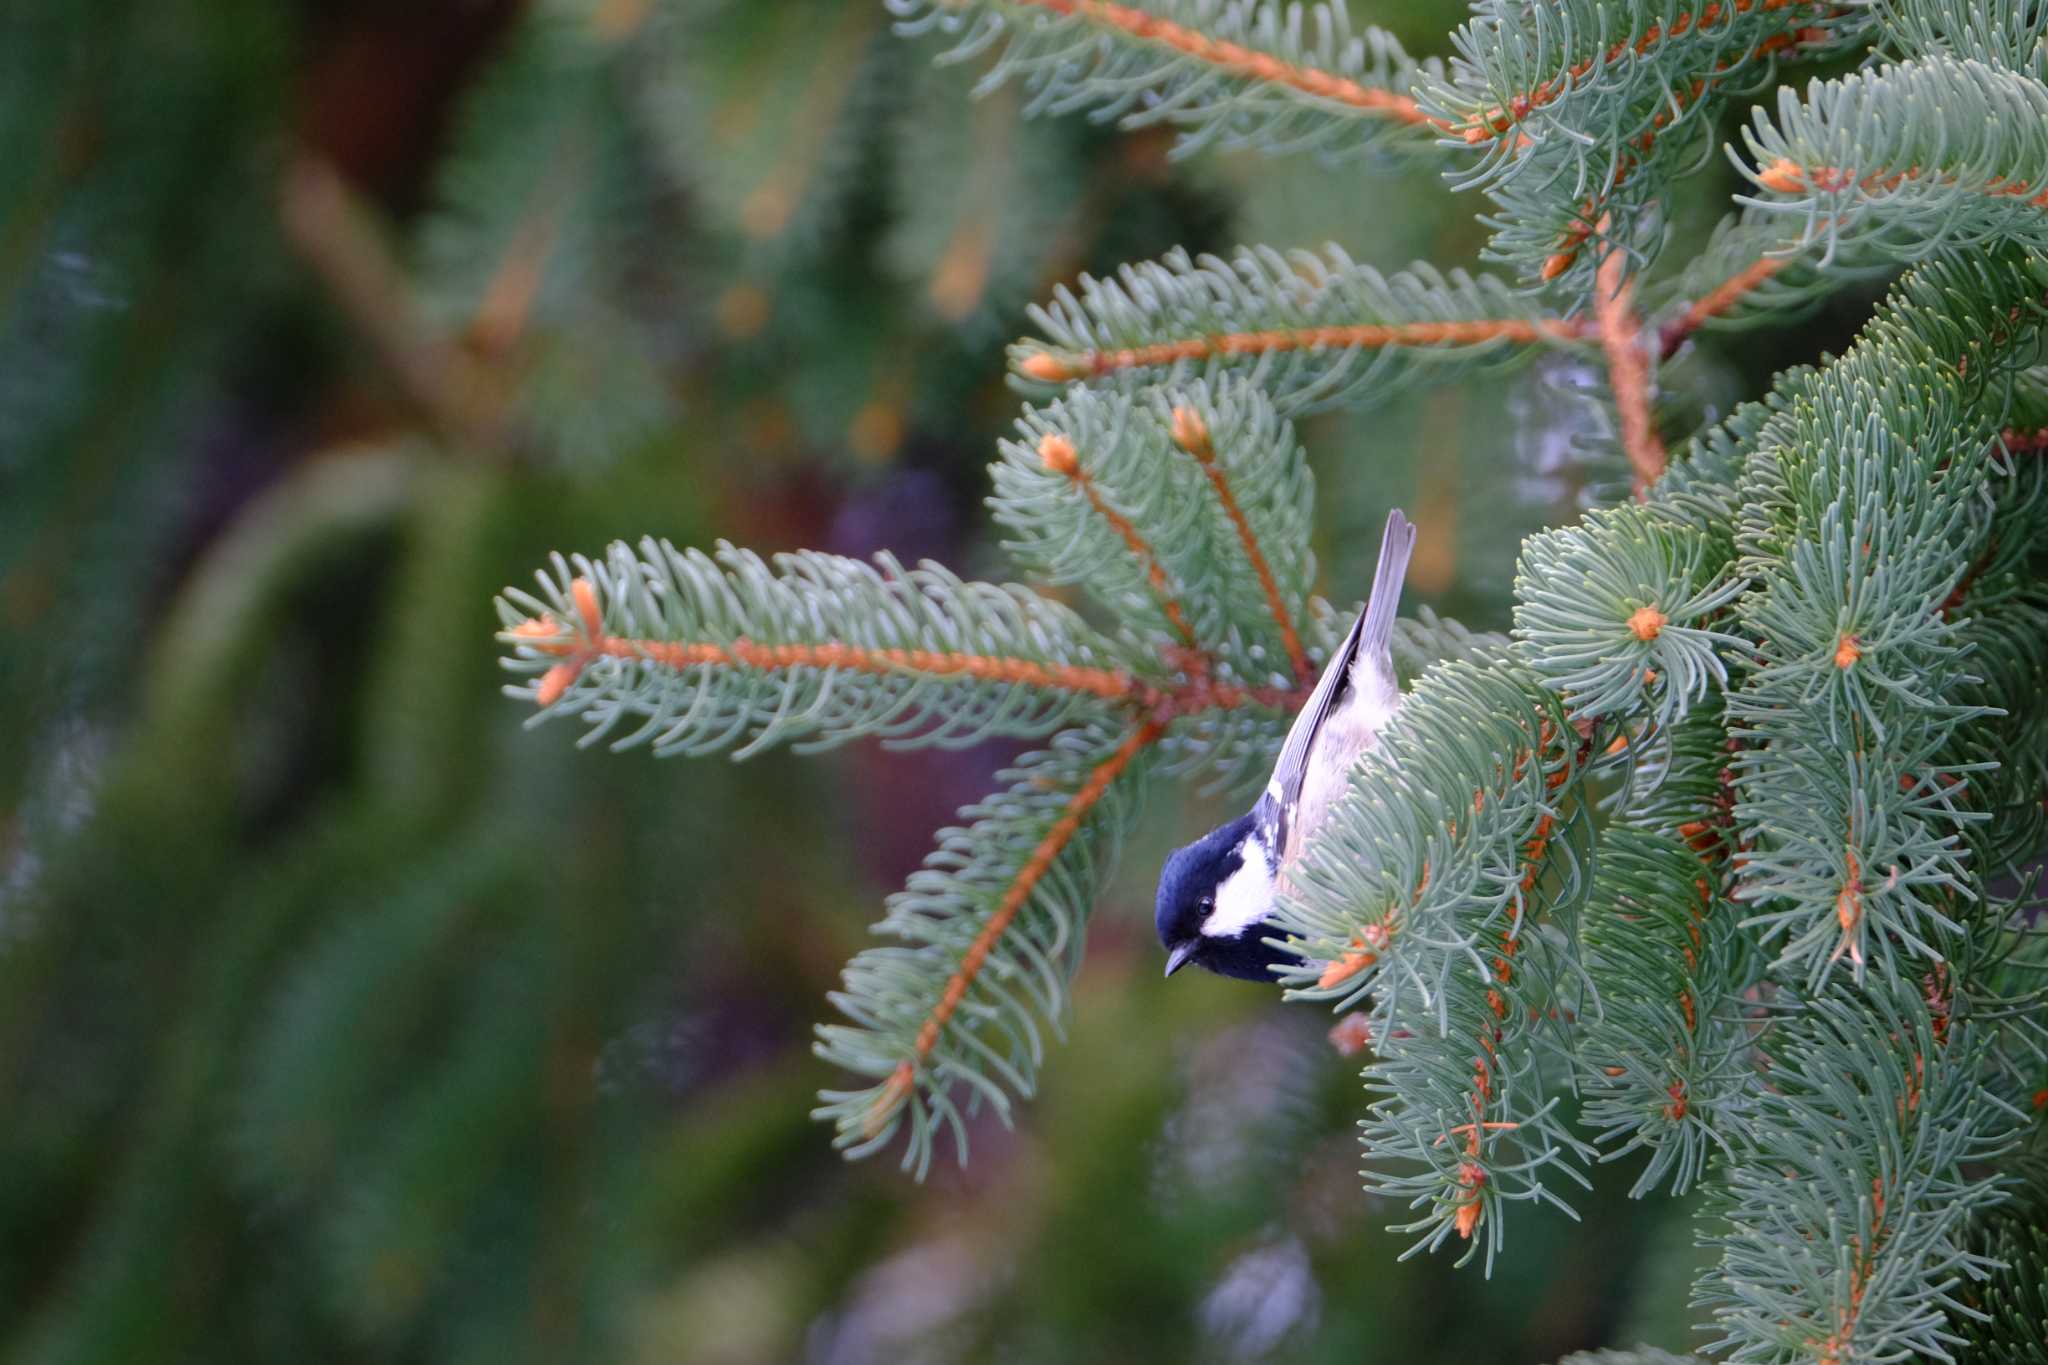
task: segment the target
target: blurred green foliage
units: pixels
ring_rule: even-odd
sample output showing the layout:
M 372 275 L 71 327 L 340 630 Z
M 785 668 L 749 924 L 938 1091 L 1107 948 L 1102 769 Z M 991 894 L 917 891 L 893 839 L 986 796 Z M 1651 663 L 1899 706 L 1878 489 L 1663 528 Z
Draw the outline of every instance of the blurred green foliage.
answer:
M 1612 1341 L 1689 1342 L 1676 1308 L 1691 1256 L 1677 1211 L 1624 1205 L 1625 1172 L 1604 1183 L 1580 1223 L 1527 1219 L 1489 1280 L 1407 1261 L 1354 1180 L 1355 1067 L 1269 992 L 1154 978 L 1146 913 L 1157 854 L 1216 810 L 1156 810 L 1098 918 L 1065 1054 L 1015 1135 L 980 1134 L 977 1166 L 915 1186 L 885 1166 L 845 1168 L 806 1114 L 826 1069 L 809 1055 L 811 1021 L 879 901 L 1009 751 L 681 765 L 528 742 L 499 696 L 485 603 L 546 553 L 642 534 L 986 563 L 982 466 L 1013 414 L 1001 346 L 1052 283 L 1181 246 L 1339 241 L 1360 261 L 1469 260 L 1482 232 L 1428 174 L 1334 180 L 1310 160 L 1247 171 L 1229 154 L 1169 165 L 1160 136 L 1018 117 L 1011 96 L 970 104 L 972 76 L 893 36 L 874 0 L 558 0 L 469 6 L 90 0 L 0 17 L 0 831 L 0 1347 L 6 1360 L 1050 1360 L 1530 1361 Z M 1605 433 L 1583 427 L 1570 376 L 1541 371 L 1313 423 L 1325 582 L 1354 597 L 1387 507 L 1401 501 L 1431 530 L 1411 580 L 1425 597 L 1479 625 L 1501 625 L 1515 545 L 1606 469 Z M 1457 20 L 1449 3 L 1415 0 L 1374 14 L 1426 49 Z M 1729 370 L 1713 361 L 1681 404 L 1725 403 Z

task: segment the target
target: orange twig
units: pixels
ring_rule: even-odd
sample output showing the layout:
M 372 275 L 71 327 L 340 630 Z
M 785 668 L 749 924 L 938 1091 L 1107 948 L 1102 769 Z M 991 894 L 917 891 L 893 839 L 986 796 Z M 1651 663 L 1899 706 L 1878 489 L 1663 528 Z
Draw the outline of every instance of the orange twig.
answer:
M 878 674 L 913 673 L 941 676 L 960 675 L 984 681 L 1017 683 L 1156 705 L 1166 696 L 1123 671 L 1067 665 L 1049 665 L 1019 658 L 921 650 L 868 648 L 836 642 L 766 645 L 738 639 L 727 645 L 613 637 L 586 632 L 581 639 L 563 637 L 563 627 L 549 616 L 522 623 L 505 634 L 533 649 L 565 658 L 555 669 L 569 669 L 559 689 L 565 690 L 588 662 L 600 656 L 644 660 L 680 670 L 696 666 L 735 665 L 771 670 L 799 667 L 828 668 Z M 1261 699 L 1233 694 L 1222 706 Z M 560 691 L 542 698 L 543 706 L 559 698 Z
M 1726 14 L 1729 23 L 1759 7 L 1756 0 L 1732 0 L 1726 7 L 1717 0 L 1698 14 L 1681 13 L 1666 26 L 1654 24 L 1635 40 L 1621 40 L 1611 44 L 1600 58 L 1588 57 L 1570 66 L 1562 78 L 1541 83 L 1526 95 L 1516 96 L 1505 105 L 1486 111 L 1456 131 L 1470 144 L 1510 131 L 1520 120 L 1574 88 L 1599 62 L 1612 63 L 1631 52 L 1644 56 L 1665 41 L 1679 38 L 1696 28 L 1704 30 Z M 1763 55 L 1796 41 L 1788 34 L 1779 34 L 1759 45 L 1747 56 Z M 1795 0 L 1762 0 L 1761 12 L 1773 12 L 1790 6 Z M 1717 71 L 1733 65 L 1732 59 L 1722 62 Z
M 1601 344 L 1606 355 L 1626 454 L 1633 469 L 1636 492 L 1639 499 L 1662 474 L 1666 465 L 1666 453 L 1652 423 L 1649 371 L 1639 324 L 1631 306 L 1633 289 L 1626 275 L 1626 255 L 1617 247 L 1609 247 L 1601 262 L 1596 277 L 1593 303 Z
M 1660 355 L 1667 358 L 1675 352 L 1684 340 L 1708 321 L 1727 312 L 1745 297 L 1791 263 L 1791 257 L 1761 257 L 1744 268 L 1689 305 L 1683 313 L 1660 329 L 1659 341 Z
M 1889 174 L 1873 174 L 1853 183 L 1849 171 L 1830 166 L 1804 167 L 1782 157 L 1757 175 L 1758 181 L 1765 189 L 1790 194 L 1810 189 L 1826 193 L 1837 193 L 1855 183 L 1867 191 L 1881 192 L 1891 190 L 1911 181 L 1929 181 L 1954 185 L 1961 184 L 1954 177 L 1931 175 L 1917 167 Z M 2038 189 L 2035 182 L 1994 176 L 1980 186 L 1964 187 L 1990 198 L 2020 198 L 2033 208 L 2048 209 L 2048 190 Z
M 1084 693 L 1131 705 L 1140 714 L 1162 725 L 1182 715 L 1254 705 L 1277 710 L 1297 709 L 1304 699 L 1304 688 L 1249 687 L 1217 683 L 1206 675 L 1195 675 L 1174 686 L 1160 687 L 1121 670 L 1050 664 L 1012 657 L 923 650 L 874 648 L 831 641 L 802 644 L 761 644 L 741 639 L 725 644 L 668 641 L 608 636 L 582 609 L 585 591 L 594 605 L 594 590 L 580 577 L 571 587 L 585 621 L 580 635 L 550 615 L 528 620 L 500 634 L 502 638 L 563 660 L 542 674 L 535 699 L 543 706 L 558 702 L 590 662 L 601 657 L 642 660 L 678 670 L 695 667 L 744 666 L 766 671 L 802 667 L 844 670 L 881 675 L 910 673 L 931 676 L 953 676 Z
M 1710 77 L 1696 78 L 1685 91 L 1672 90 L 1652 118 L 1649 127 L 1626 144 L 1617 157 L 1606 193 L 1616 190 L 1640 167 L 1641 159 L 1649 155 L 1659 135 L 1688 104 L 1699 99 L 1714 82 L 1739 64 L 1795 46 L 1803 35 L 1783 32 L 1771 36 L 1738 58 L 1727 58 L 1717 63 Z M 1582 208 L 1579 221 L 1565 233 L 1539 273 L 1544 280 L 1554 279 L 1572 266 L 1586 242 L 1601 229 L 1595 224 L 1599 201 L 1589 200 Z M 1789 0 L 1767 1 L 1767 8 L 1779 8 Z M 1484 139 L 1483 133 L 1476 139 L 1468 128 L 1467 141 Z M 1708 15 L 1719 8 L 1710 5 Z
M 1230 75 L 1284 87 L 1411 125 L 1444 129 L 1450 125 L 1423 112 L 1411 97 L 1369 87 L 1318 69 L 1290 64 L 1270 55 L 1224 41 L 1126 5 L 1100 0 L 1021 0 L 1054 13 L 1085 18 L 1209 64 Z
M 1190 651 L 1200 649 L 1195 634 L 1155 552 L 1134 524 L 1108 504 L 1090 476 L 1080 465 L 1077 451 L 1071 439 L 1058 433 L 1047 433 L 1040 441 L 1038 451 L 1047 468 L 1069 479 L 1078 487 L 1091 506 L 1117 533 L 1143 568 L 1163 611 Z
M 1310 349 L 1360 349 L 1472 345 L 1498 340 L 1520 343 L 1580 339 L 1587 333 L 1582 324 L 1566 319 L 1483 319 L 1453 321 L 1318 327 L 1215 334 L 1127 349 L 1063 354 L 1042 350 L 1023 359 L 1017 367 L 1026 377 L 1046 383 L 1064 383 L 1125 369 L 1161 367 L 1185 360 L 1273 353 Z
M 1134 759 L 1162 733 L 1163 725 L 1149 719 L 1131 732 L 1111 755 L 1097 765 L 1067 803 L 1063 813 L 1038 843 L 1006 889 L 996 909 L 969 946 L 914 1040 L 912 1057 L 901 1062 L 884 1085 L 865 1123 L 869 1137 L 879 1133 L 913 1086 L 917 1068 L 925 1062 L 995 946 L 1090 811 Z
M 1216 493 L 1221 506 L 1234 525 L 1267 601 L 1268 608 L 1280 631 L 1296 678 L 1307 682 L 1311 668 L 1295 626 L 1262 549 L 1219 464 L 1208 425 L 1192 407 L 1180 406 L 1172 411 L 1172 436 L 1178 445 L 1196 458 Z

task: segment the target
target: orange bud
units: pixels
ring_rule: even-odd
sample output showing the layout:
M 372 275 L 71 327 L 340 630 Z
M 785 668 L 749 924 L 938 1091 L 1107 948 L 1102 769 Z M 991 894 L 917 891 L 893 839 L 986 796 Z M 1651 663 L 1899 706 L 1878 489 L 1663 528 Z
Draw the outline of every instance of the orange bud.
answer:
M 1366 1011 L 1352 1011 L 1341 1017 L 1328 1033 L 1329 1041 L 1339 1054 L 1347 1057 L 1355 1055 L 1371 1044 L 1372 1038 L 1371 1024 Z
M 1781 158 L 1757 175 L 1758 183 L 1767 189 L 1782 193 L 1796 193 L 1806 188 L 1806 175 L 1802 168 L 1791 160 Z
M 552 666 L 542 676 L 536 688 L 536 702 L 543 707 L 550 706 L 558 702 L 582 670 L 580 664 L 564 662 Z
M 580 577 L 571 583 L 571 594 L 582 622 L 585 634 L 594 641 L 603 638 L 602 617 L 595 588 L 588 578 Z
M 1017 367 L 1022 374 L 1039 382 L 1058 383 L 1074 377 L 1073 368 L 1049 352 L 1035 352 L 1019 362 Z
M 524 639 L 551 639 L 562 633 L 562 627 L 551 614 L 544 613 L 541 617 L 526 620 L 511 628 L 507 634 Z
M 1834 662 L 1838 669 L 1846 670 L 1852 666 L 1860 659 L 1862 652 L 1858 638 L 1853 635 L 1845 635 L 1841 637 L 1833 657 Z
M 1554 280 L 1571 268 L 1577 258 L 1578 248 L 1574 246 L 1555 253 L 1546 259 L 1540 271 L 1540 278 L 1545 281 Z
M 1038 453 L 1046 468 L 1056 473 L 1072 478 L 1079 475 L 1078 453 L 1073 442 L 1063 434 L 1050 432 L 1042 437 L 1038 445 Z
M 1175 406 L 1172 412 L 1171 429 L 1172 439 L 1183 449 L 1200 456 L 1206 455 L 1210 448 L 1210 432 L 1200 413 L 1188 405 Z
M 1653 606 L 1645 606 L 1636 609 L 1628 619 L 1627 625 L 1638 640 L 1648 642 L 1657 638 L 1668 619 L 1663 613 Z
M 1376 955 L 1362 951 L 1353 951 L 1328 964 L 1316 983 L 1319 988 L 1326 989 L 1339 984 L 1371 965 L 1376 959 Z

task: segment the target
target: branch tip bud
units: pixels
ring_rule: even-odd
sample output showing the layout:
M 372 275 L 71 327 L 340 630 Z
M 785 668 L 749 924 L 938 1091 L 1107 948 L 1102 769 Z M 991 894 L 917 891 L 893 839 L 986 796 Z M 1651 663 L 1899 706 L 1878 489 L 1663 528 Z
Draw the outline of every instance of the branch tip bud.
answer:
M 1070 367 L 1051 353 L 1042 351 L 1031 354 L 1018 363 L 1017 369 L 1027 377 L 1044 383 L 1059 383 L 1072 377 Z
M 1639 641 L 1648 642 L 1656 639 L 1669 619 L 1654 606 L 1644 606 L 1635 610 L 1628 619 L 1627 623 L 1631 631 Z
M 587 637 L 594 642 L 604 637 L 601 612 L 595 587 L 587 577 L 578 577 L 571 583 L 571 594 Z
M 1797 193 L 1806 188 L 1807 181 L 1804 170 L 1790 159 L 1780 158 L 1757 175 L 1757 181 L 1764 188 L 1781 193 Z
M 1176 444 L 1188 452 L 1205 459 L 1212 453 L 1210 431 L 1201 414 L 1190 405 L 1177 405 L 1171 413 L 1171 435 Z
M 1056 432 L 1048 432 L 1040 439 L 1037 449 L 1039 455 L 1046 468 L 1065 477 L 1073 478 L 1079 476 L 1078 451 L 1069 437 Z
M 551 666 L 541 677 L 536 689 L 536 703 L 542 707 L 551 706 L 558 702 L 581 672 L 580 663 L 563 662 Z

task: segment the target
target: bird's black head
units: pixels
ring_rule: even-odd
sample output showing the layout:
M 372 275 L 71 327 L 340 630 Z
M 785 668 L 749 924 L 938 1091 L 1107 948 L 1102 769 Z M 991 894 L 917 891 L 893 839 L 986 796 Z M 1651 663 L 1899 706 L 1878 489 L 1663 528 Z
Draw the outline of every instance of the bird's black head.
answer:
M 1189 962 L 1221 975 L 1273 982 L 1272 964 L 1293 961 L 1292 956 L 1262 942 L 1276 931 L 1261 919 L 1251 920 L 1227 934 L 1203 934 L 1203 927 L 1215 911 L 1219 894 L 1234 875 L 1245 869 L 1245 859 L 1264 856 L 1255 848 L 1246 847 L 1254 832 L 1254 817 L 1249 814 L 1172 853 L 1162 871 L 1155 911 L 1157 934 L 1169 954 L 1167 975 Z

